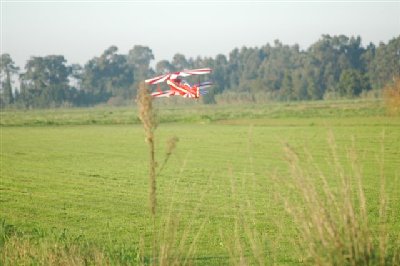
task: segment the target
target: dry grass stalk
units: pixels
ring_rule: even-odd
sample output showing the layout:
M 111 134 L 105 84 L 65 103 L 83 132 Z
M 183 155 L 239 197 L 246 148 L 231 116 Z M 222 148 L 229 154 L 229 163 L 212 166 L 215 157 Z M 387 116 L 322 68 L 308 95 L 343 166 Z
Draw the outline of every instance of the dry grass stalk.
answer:
M 203 201 L 206 196 L 207 190 L 204 190 L 200 196 L 199 201 L 194 209 L 189 213 L 185 212 L 185 216 L 189 216 L 187 220 L 188 224 L 181 223 L 180 219 L 181 215 L 177 210 L 177 206 L 180 203 L 175 201 L 175 194 L 176 184 L 174 184 L 171 190 L 172 198 L 170 202 L 168 214 L 161 222 L 161 228 L 158 243 L 159 241 L 159 246 L 158 265 L 189 265 L 193 264 L 192 258 L 194 257 L 198 241 L 204 229 L 207 219 L 204 217 L 199 218 L 200 210 L 203 205 Z M 179 178 L 174 182 L 179 182 L 180 177 Z M 183 169 L 181 169 L 181 174 L 183 173 Z M 195 226 L 200 224 L 200 226 Z
M 386 208 L 385 179 L 383 171 L 383 154 L 381 160 L 381 191 L 379 217 L 380 223 L 380 232 L 376 238 L 368 222 L 367 203 L 362 184 L 362 169 L 354 143 L 347 153 L 349 162 L 348 166 L 344 165 L 339 158 L 334 137 L 331 132 L 328 139 L 331 152 L 330 157 L 332 161 L 328 162 L 333 167 L 331 176 L 322 173 L 311 154 L 305 151 L 305 158 L 299 155 L 290 147 L 286 146 L 285 151 L 291 172 L 291 176 L 294 184 L 294 190 L 299 198 L 286 201 L 286 209 L 292 215 L 299 230 L 299 244 L 307 254 L 307 258 L 310 263 L 320 265 L 387 265 L 388 251 L 386 221 Z M 339 181 L 336 189 L 329 181 L 334 182 Z M 389 259 L 396 259 L 396 253 L 393 258 L 389 254 Z
M 387 203 L 386 188 L 385 190 L 386 184 L 386 178 L 384 172 L 384 163 L 385 159 L 384 154 L 384 145 L 383 145 L 385 137 L 385 132 L 382 132 L 381 149 L 381 155 L 377 158 L 379 162 L 380 170 L 381 183 L 380 190 L 380 198 L 379 203 L 380 201 L 379 212 L 379 248 L 380 258 L 379 265 L 385 265 L 385 258 L 387 255 L 388 235 L 386 234 L 387 230 Z
M 149 180 L 150 186 L 149 195 L 150 209 L 153 220 L 153 263 L 155 263 L 157 256 L 156 252 L 157 252 L 156 225 L 156 207 L 157 203 L 156 194 L 156 168 L 157 164 L 155 158 L 155 145 L 154 132 L 157 127 L 156 114 L 153 108 L 152 103 L 152 97 L 149 92 L 148 88 L 143 81 L 139 86 L 139 90 L 137 95 L 137 99 L 139 112 L 139 117 L 143 125 L 145 133 L 145 140 L 149 146 Z
M 220 234 L 224 246 L 228 253 L 231 265 L 266 265 L 266 261 L 265 238 L 261 231 L 257 227 L 258 222 L 255 216 L 256 211 L 254 199 L 247 197 L 243 200 L 238 198 L 237 184 L 236 183 L 233 176 L 232 169 L 229 169 L 229 172 L 231 184 L 231 192 L 234 208 L 236 210 L 234 220 L 233 234 L 223 234 L 221 229 Z M 253 189 L 253 193 L 256 186 L 255 181 L 255 177 L 251 179 L 251 184 L 242 183 L 243 189 L 245 190 L 249 190 Z
M 172 137 L 167 141 L 165 157 L 163 162 L 158 171 L 156 173 L 157 164 L 155 158 L 155 137 L 154 133 L 157 127 L 156 114 L 152 105 L 152 98 L 145 84 L 140 84 L 137 100 L 139 109 L 139 117 L 143 124 L 146 137 L 146 141 L 149 145 L 149 156 L 150 204 L 151 213 L 153 217 L 153 240 L 152 247 L 153 251 L 152 265 L 185 265 L 190 264 L 190 261 L 195 251 L 196 245 L 205 224 L 205 219 L 198 230 L 194 235 L 194 239 L 189 239 L 193 234 L 191 225 L 184 227 L 183 233 L 179 233 L 180 225 L 179 215 L 173 212 L 173 199 L 171 202 L 169 213 L 165 219 L 161 219 L 161 225 L 156 225 L 156 178 L 164 168 L 174 151 L 179 140 L 176 136 Z M 199 204 L 193 214 L 195 216 L 198 212 L 201 204 Z M 198 221 L 194 217 L 189 221 Z M 185 161 L 180 173 L 182 174 L 185 163 Z M 141 260 L 143 263 L 144 259 L 142 256 Z M 159 232 L 155 229 L 160 229 Z
M 156 214 L 156 166 L 157 166 L 155 158 L 155 147 L 154 132 L 157 127 L 156 114 L 153 108 L 152 103 L 152 97 L 149 92 L 148 88 L 143 81 L 139 87 L 137 98 L 138 105 L 139 111 L 139 117 L 143 125 L 145 133 L 145 140 L 149 146 L 149 171 L 150 191 L 149 195 L 150 207 L 153 218 Z
M 167 144 L 165 156 L 164 160 L 158 171 L 157 175 L 159 175 L 164 168 L 173 152 L 175 150 L 177 143 L 179 140 L 179 138 L 175 136 L 173 136 L 167 140 Z
M 101 251 L 93 248 L 93 249 L 82 251 L 78 245 L 67 245 L 54 242 L 50 242 L 39 240 L 29 240 L 31 239 L 17 236 L 11 236 L 1 248 L 0 257 L 0 265 L 78 265 L 110 265 L 110 262 L 106 255 Z

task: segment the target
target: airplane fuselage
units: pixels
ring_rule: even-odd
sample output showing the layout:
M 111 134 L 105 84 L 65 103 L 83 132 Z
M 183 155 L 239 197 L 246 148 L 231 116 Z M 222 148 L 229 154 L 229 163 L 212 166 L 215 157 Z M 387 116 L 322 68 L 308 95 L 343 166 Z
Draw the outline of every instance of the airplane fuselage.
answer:
M 171 80 L 167 80 L 167 85 L 170 87 L 171 91 L 171 95 L 180 95 L 184 97 L 193 98 L 199 98 L 200 96 L 199 88 L 196 85 L 192 86 Z

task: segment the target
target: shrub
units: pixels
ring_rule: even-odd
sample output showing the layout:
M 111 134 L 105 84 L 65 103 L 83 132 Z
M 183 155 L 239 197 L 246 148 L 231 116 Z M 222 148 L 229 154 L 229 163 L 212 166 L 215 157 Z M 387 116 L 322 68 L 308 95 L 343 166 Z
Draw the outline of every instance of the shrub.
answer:
M 394 77 L 394 82 L 390 83 L 385 86 L 383 90 L 383 94 L 385 101 L 386 108 L 389 115 L 399 115 L 400 113 L 400 76 L 395 78 Z

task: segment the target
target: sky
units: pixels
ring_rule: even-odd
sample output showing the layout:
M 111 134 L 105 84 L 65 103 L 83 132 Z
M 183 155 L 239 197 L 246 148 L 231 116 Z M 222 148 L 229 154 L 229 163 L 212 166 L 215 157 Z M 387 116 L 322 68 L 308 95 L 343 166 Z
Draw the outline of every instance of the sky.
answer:
M 400 1 L 311 1 L 269 1 L 263 0 L 237 1 L 218 0 L 154 1 L 150 0 L 144 1 L 88 1 L 66 0 L 56 1 L 47 0 L 37 1 L 1 0 L 1 53 L 9 53 L 16 64 L 22 69 L 30 56 L 64 55 L 69 65 L 75 63 L 84 64 L 93 57 L 101 55 L 105 49 L 113 45 L 118 46 L 118 53 L 126 54 L 135 45 L 144 45 L 152 49 L 155 59 L 153 63 L 164 59 L 171 60 L 176 53 L 184 54 L 187 58 L 200 56 L 205 57 L 214 57 L 218 54 L 227 54 L 235 48 L 261 46 L 279 39 L 282 43 L 291 45 L 298 44 L 304 49 L 321 38 L 321 34 L 356 36 L 361 36 L 364 46 L 371 42 L 377 45 L 400 35 Z

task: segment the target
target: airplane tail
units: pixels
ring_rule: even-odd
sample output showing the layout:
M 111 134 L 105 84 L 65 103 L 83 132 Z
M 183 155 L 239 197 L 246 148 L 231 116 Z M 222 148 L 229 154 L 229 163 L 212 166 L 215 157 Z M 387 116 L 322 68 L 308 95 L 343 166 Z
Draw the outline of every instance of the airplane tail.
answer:
M 208 91 L 204 89 L 203 90 L 199 90 L 199 94 L 202 95 L 204 95 L 208 93 Z
M 199 92 L 200 95 L 204 95 L 208 93 L 208 90 L 205 89 L 213 85 L 214 84 L 210 81 L 205 81 L 207 82 L 203 82 L 198 84 Z
M 198 98 L 201 96 L 199 95 L 204 95 L 208 93 L 208 91 L 206 90 L 204 90 L 212 85 L 212 82 L 210 81 L 206 81 L 208 82 L 203 82 L 195 84 L 192 86 L 196 88 L 196 96 L 194 97 Z
M 194 85 L 196 86 L 201 90 L 209 87 L 213 85 L 214 84 L 210 81 L 206 81 L 208 82 L 202 82 Z

